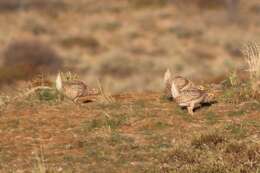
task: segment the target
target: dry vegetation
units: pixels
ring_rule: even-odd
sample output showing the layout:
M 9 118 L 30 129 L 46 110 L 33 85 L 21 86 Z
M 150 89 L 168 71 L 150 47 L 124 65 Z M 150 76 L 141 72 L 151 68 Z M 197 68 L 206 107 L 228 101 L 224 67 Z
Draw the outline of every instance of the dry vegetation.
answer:
M 119 1 L 110 0 L 109 3 L 103 0 L 96 2 L 92 0 L 82 1 L 55 1 L 47 0 L 43 2 L 38 0 L 18 1 L 14 0 L 10 1 L 2 0 L 0 17 L 1 29 L 0 42 L 3 52 L 8 45 L 15 42 L 27 42 L 31 40 L 35 40 L 54 50 L 64 63 L 64 68 L 79 72 L 83 78 L 91 83 L 95 84 L 97 79 L 101 80 L 105 88 L 112 92 L 153 90 L 159 91 L 161 80 L 161 75 L 168 66 L 174 73 L 191 78 L 199 83 L 205 79 L 214 82 L 218 82 L 226 77 L 231 68 L 243 68 L 244 64 L 242 61 L 240 49 L 244 43 L 250 40 L 258 40 L 259 25 L 257 17 L 259 5 L 258 0 L 243 1 L 231 8 L 227 5 L 230 0 L 207 1 L 203 0 L 190 1 L 168 0 L 138 1 L 129 1 L 125 0 Z M 44 57 L 45 52 L 39 51 L 37 56 Z M 229 17 L 231 13 L 236 14 L 235 17 Z M 21 79 L 22 77 L 14 75 L 14 78 Z M 25 43 L 24 49 L 30 49 Z M 233 8 L 238 12 L 232 13 Z M 4 60 L 4 53 L 0 55 Z M 34 56 L 28 52 L 29 56 Z M 234 18 L 238 20 L 229 20 Z
M 259 45 L 256 43 L 249 43 L 245 48 L 244 52 L 245 52 L 246 61 L 248 66 L 248 70 L 250 75 L 250 80 L 251 88 L 254 92 L 258 93 L 260 89 L 260 54 Z
M 38 173 L 118 172 L 141 173 L 146 172 L 175 173 L 260 173 L 260 134 L 259 51 L 255 44 L 248 44 L 244 49 L 243 44 L 250 40 L 259 40 L 260 24 L 258 20 L 260 5 L 258 0 L 242 1 L 238 4 L 229 4 L 229 0 L 208 1 L 204 0 L 124 0 L 120 1 L 110 0 L 62 1 L 40 0 L 15 1 L 0 0 L 0 44 L 2 48 L 1 55 L 0 81 L 2 85 L 0 100 L 0 172 L 21 173 L 29 172 Z M 216 93 L 216 102 L 196 110 L 192 118 L 185 109 L 181 109 L 175 103 L 163 97 L 162 78 L 167 67 L 177 74 L 186 76 L 198 83 L 202 83 L 205 89 Z M 74 76 L 70 73 L 64 73 L 64 78 L 82 78 L 91 85 L 98 85 L 102 95 L 96 101 L 77 106 L 66 100 L 60 101 L 54 86 L 52 73 L 58 70 L 78 72 L 79 76 Z M 16 81 L 13 86 L 4 87 L 6 83 Z M 19 81 L 24 79 L 31 79 L 25 84 Z M 36 88 L 43 85 L 47 88 Z

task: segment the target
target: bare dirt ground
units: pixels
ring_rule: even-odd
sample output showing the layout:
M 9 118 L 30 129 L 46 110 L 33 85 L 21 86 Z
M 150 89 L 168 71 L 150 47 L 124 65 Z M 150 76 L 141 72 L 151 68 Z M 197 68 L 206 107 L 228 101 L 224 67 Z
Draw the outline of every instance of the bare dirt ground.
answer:
M 192 118 L 186 111 L 180 108 L 173 102 L 164 99 L 160 93 L 130 93 L 126 94 L 115 95 L 113 103 L 100 103 L 96 102 L 85 104 L 79 107 L 68 101 L 61 102 L 53 101 L 40 101 L 34 98 L 10 104 L 1 112 L 0 121 L 0 131 L 1 135 L 0 148 L 1 172 L 39 172 L 43 169 L 48 172 L 169 172 L 258 172 L 260 164 L 260 139 L 259 102 L 253 101 L 236 104 L 219 102 L 209 106 L 205 106 L 197 110 Z

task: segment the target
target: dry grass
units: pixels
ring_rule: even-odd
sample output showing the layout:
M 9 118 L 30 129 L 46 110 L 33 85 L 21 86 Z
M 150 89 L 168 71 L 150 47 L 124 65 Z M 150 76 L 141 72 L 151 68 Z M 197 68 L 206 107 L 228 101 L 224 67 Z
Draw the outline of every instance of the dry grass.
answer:
M 206 10 L 201 13 L 184 5 L 185 8 L 178 8 L 178 1 L 166 0 L 154 0 L 149 3 L 145 0 L 137 1 L 119 1 L 112 0 L 108 3 L 102 0 L 95 4 L 90 0 L 83 1 L 77 0 L 72 2 L 65 0 L 57 2 L 48 0 L 43 2 L 29 0 L 25 2 L 26 10 L 21 11 L 13 9 L 11 13 L 3 13 L 0 19 L 2 26 L 0 40 L 3 48 L 11 42 L 16 41 L 18 37 L 27 38 L 33 37 L 50 44 L 61 57 L 65 67 L 79 72 L 85 81 L 95 84 L 97 77 L 101 79 L 103 86 L 112 92 L 129 91 L 159 91 L 161 76 L 167 66 L 177 75 L 183 75 L 192 79 L 196 82 L 200 82 L 204 79 L 210 79 L 214 81 L 224 76 L 229 69 L 244 64 L 238 55 L 237 47 L 246 40 L 253 38 L 258 33 L 257 20 L 250 12 L 245 17 L 249 22 L 251 30 L 248 32 L 247 23 L 241 23 L 239 27 L 225 23 L 227 18 L 224 0 L 219 0 L 212 2 L 201 0 L 192 1 L 188 0 L 186 4 L 199 4 L 216 8 L 221 10 Z M 244 2 L 246 10 L 250 11 L 252 6 L 257 4 L 257 0 Z M 56 12 L 55 16 L 43 10 L 38 10 L 41 4 L 48 10 Z M 146 8 L 135 9 L 132 5 L 139 5 Z M 21 78 L 18 71 L 13 78 Z M 228 43 L 232 44 L 231 48 L 227 48 Z M 227 26 L 224 32 L 222 26 Z M 61 4 L 65 4 L 65 10 Z M 248 33 L 246 37 L 243 33 Z
M 250 78 L 251 86 L 254 92 L 258 92 L 260 88 L 260 54 L 259 45 L 256 43 L 252 43 L 254 42 L 247 44 L 244 49 L 244 53 L 246 62 L 248 66 L 248 70 L 250 75 Z
M 42 146 L 39 150 L 41 151 L 36 151 L 35 154 L 35 162 L 34 167 L 32 173 L 47 173 L 49 172 L 46 164 L 45 158 L 44 157 L 43 148 Z
M 209 23 L 213 26 L 209 28 L 203 25 L 207 25 L 207 17 L 212 18 L 210 13 L 191 15 L 188 21 L 184 14 L 176 15 L 174 11 L 176 11 L 174 4 L 161 7 L 157 9 L 135 10 L 126 10 L 120 2 L 115 4 L 111 2 L 107 7 L 95 5 L 98 7 L 91 9 L 87 8 L 90 3 L 81 7 L 87 9 L 82 11 L 78 10 L 77 13 L 67 13 L 67 11 L 62 11 L 59 15 L 59 19 L 48 18 L 33 11 L 23 14 L 25 17 L 36 16 L 35 20 L 39 21 L 43 20 L 46 28 L 53 27 L 55 32 L 44 34 L 44 37 L 54 42 L 57 41 L 57 46 L 64 55 L 66 55 L 65 60 L 74 58 L 77 62 L 75 66 L 82 70 L 91 69 L 84 73 L 87 79 L 91 78 L 89 74 L 99 75 L 103 77 L 103 73 L 97 72 L 93 69 L 98 68 L 103 69 L 102 61 L 106 62 L 111 52 L 120 53 L 126 55 L 124 58 L 132 60 L 122 62 L 135 62 L 146 58 L 150 64 L 155 64 L 152 68 L 148 65 L 141 70 L 128 70 L 123 71 L 124 76 L 135 74 L 148 85 L 139 84 L 145 89 L 154 89 L 159 88 L 158 85 L 161 75 L 166 65 L 172 67 L 176 73 L 186 75 L 192 77 L 192 79 L 196 78 L 195 72 L 199 74 L 202 78 L 207 75 L 211 77 L 219 74 L 224 71 L 225 63 L 233 66 L 238 65 L 232 60 L 238 57 L 227 55 L 225 49 L 223 52 L 223 46 L 232 39 L 238 42 L 242 42 L 241 33 L 246 32 L 243 27 L 234 29 L 228 27 L 223 33 L 222 24 L 220 29 L 217 23 Z M 100 44 L 107 46 L 107 50 L 96 54 L 96 56 L 89 56 L 85 49 L 85 46 L 92 48 L 92 42 L 95 49 L 96 40 Z M 3 28 L 3 33 L 5 33 L 5 28 L 10 29 L 12 33 L 21 32 L 22 28 L 15 28 L 13 16 L 9 14 L 10 15 L 2 17 L 10 17 L 13 22 L 11 26 L 6 22 Z M 59 41 L 65 38 L 72 38 L 73 45 L 78 45 L 69 48 L 63 46 Z M 91 44 L 81 46 L 82 40 L 87 39 L 86 35 L 93 35 L 94 41 L 90 41 Z M 201 53 L 205 47 L 204 45 L 209 45 L 210 54 L 217 58 L 215 60 L 209 56 Z M 133 79 L 123 81 L 128 88 L 133 89 L 135 85 L 130 84 L 139 82 Z M 118 74 L 112 72 L 104 77 L 104 81 L 108 78 L 113 78 L 113 83 L 122 81 L 113 77 Z M 76 19 L 85 18 L 86 12 L 93 13 L 93 17 L 88 15 L 88 24 Z M 224 67 L 218 71 L 210 72 L 206 70 L 205 66 L 213 67 Z M 201 20 L 202 25 L 198 25 L 193 26 L 191 21 L 195 21 L 198 16 Z M 190 51 L 195 49 L 199 53 L 194 60 L 193 56 L 190 56 Z M 10 37 L 10 35 L 2 38 L 3 44 L 6 44 Z M 195 63 L 202 59 L 209 60 L 206 64 L 202 63 Z M 122 11 L 112 12 L 114 6 L 123 10 Z M 254 36 L 257 28 L 253 28 L 249 34 Z M 119 26 L 116 30 L 111 31 L 111 25 L 115 25 Z M 112 88 L 113 85 L 105 84 L 111 86 L 111 91 L 117 91 L 117 85 Z M 123 65 L 120 64 L 114 66 L 110 64 L 113 70 Z M 200 47 L 191 46 L 198 42 L 202 43 Z M 95 9 L 100 7 L 105 12 L 103 13 Z M 226 39 L 229 34 L 232 33 L 232 38 Z M 188 65 L 183 60 L 194 63 Z M 146 77 L 147 72 L 153 78 Z M 122 19 L 117 17 L 118 13 L 122 16 Z M 30 35 L 30 30 L 24 33 Z M 146 27 L 146 34 L 142 33 Z M 156 50 L 162 49 L 165 53 Z M 76 7 L 78 3 L 73 3 Z M 68 60 L 67 65 L 71 65 Z M 173 23 L 176 20 L 180 22 Z M 20 20 L 21 18 L 14 17 Z M 152 20 L 145 20 L 148 18 Z
M 80 79 L 79 75 L 70 71 L 66 72 L 61 72 L 61 76 L 62 80 L 66 81 L 75 80 L 80 80 Z
M 113 97 L 111 96 L 112 95 L 105 92 L 103 87 L 102 86 L 101 82 L 100 81 L 96 81 L 98 82 L 98 88 L 100 92 L 100 97 L 102 102 L 107 103 L 114 103 L 115 101 Z
M 38 10 L 41 4 L 35 1 L 35 5 L 27 5 L 27 10 L 17 12 L 15 7 L 11 9 L 12 13 L 1 13 L 0 43 L 4 48 L 14 38 L 22 36 L 29 37 L 34 36 L 49 43 L 61 57 L 68 69 L 72 68 L 91 85 L 97 83 L 96 79 L 100 78 L 99 86 L 101 93 L 100 99 L 77 107 L 69 102 L 59 102 L 50 77 L 40 76 L 31 82 L 28 92 L 28 97 L 21 99 L 14 99 L 18 93 L 2 92 L 0 99 L 0 172 L 70 173 L 75 172 L 120 172 L 207 173 L 231 173 L 235 172 L 252 173 L 259 172 L 260 163 L 259 138 L 260 123 L 259 118 L 260 104 L 258 96 L 252 96 L 251 83 L 241 79 L 236 72 L 230 74 L 226 72 L 245 64 L 237 49 L 240 44 L 255 37 L 259 31 L 258 18 L 250 12 L 251 3 L 257 4 L 259 0 L 244 1 L 243 6 L 247 12 L 244 23 L 230 24 L 227 20 L 225 0 L 219 0 L 212 2 L 203 0 L 183 1 L 204 9 L 212 9 L 198 12 L 185 3 L 184 8 L 180 8 L 172 0 L 153 0 L 149 5 L 147 0 L 141 1 L 129 1 L 103 0 L 97 1 L 87 0 L 83 2 L 78 0 L 71 2 L 66 0 L 70 10 L 64 10 L 47 5 L 43 7 L 48 11 L 55 10 L 52 14 Z M 216 103 L 197 109 L 193 118 L 187 114 L 187 110 L 179 108 L 175 103 L 162 98 L 161 87 L 164 72 L 167 67 L 171 68 L 174 74 L 186 76 L 195 82 L 205 84 L 205 78 L 217 83 L 222 80 L 223 88 L 219 91 Z M 67 72 L 65 79 L 74 79 L 79 77 Z M 17 83 L 18 92 L 26 87 Z M 33 90 L 39 86 L 51 87 L 43 89 Z M 12 49 L 11 54 L 23 52 Z M 110 93 L 122 91 L 119 95 L 109 94 Z M 26 45 L 22 50 L 30 51 Z M 35 148 L 40 148 L 39 152 L 35 154 Z M 23 73 L 17 72 L 17 78 Z M 30 50 L 36 48 L 31 45 Z M 144 90 L 149 92 L 135 92 Z

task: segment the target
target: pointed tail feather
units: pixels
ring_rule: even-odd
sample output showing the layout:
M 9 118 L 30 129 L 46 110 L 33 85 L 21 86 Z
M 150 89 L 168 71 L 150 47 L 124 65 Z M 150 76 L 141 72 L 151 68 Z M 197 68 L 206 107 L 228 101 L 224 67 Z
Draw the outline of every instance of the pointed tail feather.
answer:
M 62 81 L 60 72 L 59 72 L 56 78 L 56 89 L 59 91 L 63 90 L 62 89 Z
M 172 80 L 171 73 L 169 69 L 167 69 L 164 75 L 164 92 L 166 97 L 168 98 L 172 98 L 171 89 L 171 84 Z
M 167 69 L 164 75 L 164 83 L 167 85 L 171 80 L 171 73 L 169 69 Z
M 171 89 L 172 97 L 175 98 L 179 96 L 180 95 L 179 91 L 176 86 L 174 82 L 172 82 Z

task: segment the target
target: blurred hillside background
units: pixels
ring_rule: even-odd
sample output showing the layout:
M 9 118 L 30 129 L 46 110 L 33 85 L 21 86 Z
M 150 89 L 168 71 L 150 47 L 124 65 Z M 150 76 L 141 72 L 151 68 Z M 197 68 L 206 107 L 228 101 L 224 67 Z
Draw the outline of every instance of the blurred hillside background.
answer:
M 200 83 L 204 80 L 208 82 L 218 82 L 224 79 L 234 69 L 245 69 L 245 64 L 240 50 L 243 44 L 249 41 L 260 41 L 260 0 L 142 0 L 6 0 L 0 0 L 0 46 L 1 50 L 0 83 L 2 87 L 8 84 L 18 85 L 20 81 L 27 80 L 39 73 L 45 73 L 54 77 L 58 70 L 73 71 L 79 74 L 82 79 L 92 86 L 96 86 L 99 79 L 105 89 L 114 93 L 125 91 L 161 90 L 163 74 L 168 66 L 176 75 L 183 75 Z

